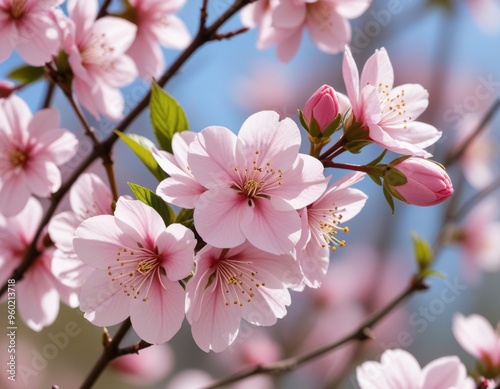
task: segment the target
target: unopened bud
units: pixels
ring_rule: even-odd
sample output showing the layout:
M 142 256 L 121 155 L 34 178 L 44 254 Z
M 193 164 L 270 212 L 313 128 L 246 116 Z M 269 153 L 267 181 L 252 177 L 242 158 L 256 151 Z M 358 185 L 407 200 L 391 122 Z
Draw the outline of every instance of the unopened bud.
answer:
M 323 85 L 310 97 L 305 106 L 304 111 L 304 117 L 307 123 L 310 125 L 313 117 L 319 126 L 319 130 L 322 134 L 328 126 L 333 122 L 334 122 L 340 112 L 339 105 L 339 101 L 337 93 L 331 86 Z

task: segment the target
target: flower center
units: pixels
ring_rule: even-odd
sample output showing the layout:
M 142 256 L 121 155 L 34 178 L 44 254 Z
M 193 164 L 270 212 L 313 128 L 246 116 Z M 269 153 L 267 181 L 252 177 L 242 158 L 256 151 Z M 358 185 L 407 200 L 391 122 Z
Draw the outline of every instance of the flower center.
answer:
M 11 5 L 10 12 L 11 15 L 13 19 L 20 19 L 25 13 L 27 9 L 27 0 L 14 0 Z
M 91 37 L 86 44 L 82 47 L 80 51 L 83 63 L 88 64 L 94 64 L 102 66 L 109 66 L 113 64 L 110 57 L 114 52 L 114 48 L 109 45 L 106 39 L 105 33 L 98 35 L 92 33 Z
M 327 245 L 331 246 L 332 251 L 336 251 L 336 246 L 344 247 L 346 243 L 345 240 L 338 239 L 336 235 L 341 231 L 346 233 L 349 232 L 349 227 L 339 227 L 342 220 L 342 211 L 335 207 L 331 209 L 309 209 L 309 213 L 308 215 L 311 221 L 311 228 L 319 235 L 323 237 Z
M 164 270 L 160 265 L 160 260 L 156 247 L 154 251 L 146 249 L 139 243 L 137 243 L 139 248 L 136 252 L 132 249 L 122 248 L 117 252 L 116 265 L 107 267 L 108 275 L 113 283 L 118 283 L 118 286 L 122 288 L 123 292 L 128 296 L 133 296 L 134 300 L 142 294 L 143 296 L 142 301 L 148 302 L 148 294 L 152 284 L 157 276 L 159 282 L 161 283 L 161 274 Z
M 10 161 L 13 167 L 24 167 L 28 159 L 29 155 L 27 152 L 16 147 L 10 155 Z

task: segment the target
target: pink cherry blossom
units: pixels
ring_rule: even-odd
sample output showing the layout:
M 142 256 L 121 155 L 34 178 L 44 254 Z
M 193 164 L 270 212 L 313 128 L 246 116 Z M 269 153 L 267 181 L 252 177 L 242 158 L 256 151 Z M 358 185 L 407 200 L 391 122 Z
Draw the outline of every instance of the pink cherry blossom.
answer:
M 339 240 L 336 236 L 339 231 L 348 232 L 348 227 L 339 227 L 339 224 L 350 220 L 360 212 L 366 202 L 367 196 L 359 190 L 350 187 L 364 178 L 364 173 L 356 172 L 345 176 L 335 182 L 314 202 L 305 208 L 301 213 L 302 224 L 303 228 L 300 241 L 297 246 L 297 257 L 307 286 L 315 288 L 319 287 L 328 269 L 330 251 L 329 245 L 345 245 L 345 240 Z
M 178 281 L 188 276 L 192 270 L 194 251 L 196 241 L 192 232 L 180 224 L 172 224 L 166 227 L 164 221 L 155 210 L 139 201 L 119 198 L 114 215 L 99 215 L 83 221 L 76 231 L 73 245 L 76 253 L 83 262 L 96 268 L 82 288 L 80 309 L 84 312 L 87 319 L 97 326 L 107 326 L 119 323 L 130 316 L 133 328 L 140 337 L 149 343 L 158 344 L 166 342 L 180 329 L 184 315 L 184 290 Z
M 174 363 L 174 357 L 172 349 L 167 344 L 156 346 L 154 345 L 139 351 L 138 354 L 127 354 L 113 360 L 110 364 L 110 368 L 115 372 L 119 373 L 124 382 L 143 387 L 155 385 L 164 379 L 172 370 Z
M 164 68 L 165 63 L 161 49 L 161 46 L 174 49 L 184 49 L 191 42 L 191 36 L 185 25 L 180 18 L 174 15 L 185 4 L 185 0 L 128 0 L 131 6 L 130 10 L 133 14 L 132 18 L 133 22 L 137 24 L 138 29 L 137 34 L 133 43 L 126 53 L 135 61 L 139 72 L 139 76 L 145 79 L 156 78 L 160 75 Z
M 493 371 L 500 369 L 500 326 L 498 323 L 496 330 L 484 317 L 477 314 L 473 314 L 466 317 L 459 313 L 454 315 L 452 330 L 457 342 L 471 355 L 483 362 L 486 369 Z
M 112 195 L 110 191 L 100 178 L 94 174 L 89 173 L 81 175 L 70 190 L 70 202 L 72 211 L 62 212 L 53 217 L 49 223 L 48 230 L 50 236 L 56 247 L 53 260 L 53 270 L 57 277 L 70 286 L 81 287 L 93 271 L 94 268 L 82 262 L 77 256 L 73 248 L 73 240 L 75 231 L 82 221 L 94 216 L 107 214 L 112 215 Z
M 153 156 L 164 171 L 170 176 L 159 184 L 156 193 L 166 201 L 180 207 L 192 209 L 203 192 L 207 189 L 197 182 L 194 177 L 188 164 L 187 158 L 189 145 L 193 142 L 196 137 L 196 133 L 189 131 L 184 131 L 175 134 L 172 140 L 172 146 L 173 154 L 161 150 L 153 149 Z
M 417 361 L 411 354 L 404 350 L 400 349 L 387 350 L 382 354 L 380 363 L 371 361 L 366 362 L 359 366 L 356 371 L 358 383 L 361 389 L 438 389 L 475 389 L 474 381 L 467 375 L 465 367 L 456 356 L 448 356 L 439 358 L 429 363 L 422 369 Z
M 207 188 L 197 201 L 194 212 L 194 221 L 198 232 L 207 243 L 217 247 L 235 247 L 246 240 L 262 250 L 277 254 L 290 252 L 299 241 L 301 230 L 301 222 L 297 210 L 313 202 L 323 193 L 326 186 L 322 164 L 315 158 L 298 153 L 301 139 L 297 125 L 289 117 L 280 122 L 277 112 L 263 111 L 250 116 L 243 124 L 237 137 L 229 129 L 216 126 L 205 128 L 191 144 L 188 153 L 188 162 L 195 180 Z
M 76 153 L 78 142 L 75 136 L 67 130 L 59 128 L 59 112 L 55 109 L 43 109 L 33 115 L 25 102 L 17 96 L 13 95 L 8 98 L 0 101 L 0 213 L 6 216 L 12 216 L 21 211 L 32 194 L 42 197 L 47 197 L 61 187 L 61 174 L 58 167 L 71 159 Z
M 498 20 L 500 19 L 500 5 L 497 0 L 465 0 L 475 21 L 480 28 L 487 32 L 498 32 L 499 28 Z
M 420 84 L 406 84 L 394 87 L 394 74 L 391 62 L 385 49 L 378 50 L 366 61 L 360 79 L 357 67 L 352 56 L 350 49 L 346 46 L 342 70 L 348 96 L 352 106 L 352 114 L 351 123 L 360 123 L 367 132 L 367 136 L 374 142 L 391 151 L 402 154 L 408 154 L 423 157 L 431 157 L 431 154 L 423 149 L 433 144 L 441 137 L 442 133 L 431 125 L 421 122 L 415 121 L 428 106 L 428 93 Z M 345 130 L 348 138 L 349 125 Z
M 277 43 L 277 55 L 280 61 L 287 62 L 291 60 L 296 53 L 299 47 L 303 30 L 307 28 L 314 43 L 323 51 L 334 54 L 340 52 L 346 43 L 350 41 L 352 32 L 348 20 L 360 16 L 370 6 L 371 0 L 300 0 L 296 1 L 280 0 L 274 1 L 262 0 L 245 7 L 242 11 L 242 21 L 245 26 L 250 27 L 260 26 L 257 47 L 261 50 Z
M 98 12 L 98 5 L 97 0 L 69 0 L 67 4 L 69 16 L 73 23 L 70 27 L 69 37 L 64 40 L 64 48 L 67 53 L 73 76 L 73 90 L 80 103 L 98 120 L 100 113 L 111 119 L 116 120 L 121 118 L 124 108 L 124 99 L 118 88 L 131 83 L 137 75 L 137 69 L 132 59 L 125 54 L 133 42 L 137 29 L 134 24 L 121 18 L 108 16 L 95 20 Z
M 196 272 L 186 285 L 187 297 L 186 317 L 191 325 L 193 338 L 199 347 L 206 352 L 210 350 L 217 352 L 225 350 L 237 337 L 240 325 L 241 318 L 255 325 L 268 326 L 275 324 L 277 319 L 286 316 L 286 308 L 290 303 L 290 295 L 286 287 L 290 279 L 296 276 L 296 263 L 291 255 L 275 255 L 260 250 L 246 242 L 239 246 L 229 249 L 220 249 L 207 245 L 196 255 Z
M 442 166 L 430 160 L 422 158 L 407 158 L 391 166 L 405 175 L 407 182 L 401 185 L 393 186 L 385 175 L 385 183 L 391 192 L 395 194 L 399 199 L 409 204 L 421 206 L 429 206 L 438 204 L 449 198 L 453 193 L 452 183 L 450 178 Z
M 59 311 L 60 299 L 73 308 L 78 306 L 78 296 L 73 289 L 62 284 L 51 271 L 52 263 L 52 249 L 44 248 L 40 243 L 37 248 L 42 252 L 20 281 L 16 282 L 17 300 L 16 305 L 21 318 L 33 331 L 40 331 L 45 327 L 51 325 L 56 319 Z M 24 208 L 15 216 L 6 219 L 0 215 L 0 281 L 3 285 L 10 276 L 15 268 L 20 265 L 26 250 L 32 241 L 43 215 L 42 207 L 36 199 L 30 198 Z
M 57 54 L 60 44 L 60 40 L 57 28 L 51 16 L 51 12 L 57 6 L 63 2 L 63 0 L 0 0 L 0 35 L 3 37 L 0 40 L 0 62 L 5 61 L 10 55 L 15 48 L 23 60 L 29 64 L 35 66 L 41 66 L 52 60 L 52 56 Z

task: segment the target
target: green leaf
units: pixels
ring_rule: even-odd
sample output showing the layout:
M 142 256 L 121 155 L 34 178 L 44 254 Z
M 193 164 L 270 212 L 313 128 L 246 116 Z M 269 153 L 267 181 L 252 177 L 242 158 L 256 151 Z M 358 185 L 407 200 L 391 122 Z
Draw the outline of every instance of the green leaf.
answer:
M 445 279 L 446 277 L 447 276 L 443 273 L 442 272 L 431 269 L 426 269 L 420 272 L 420 277 L 423 279 L 430 277 L 434 277 L 442 279 Z
M 432 250 L 429 244 L 423 238 L 419 237 L 416 233 L 411 233 L 412 237 L 414 249 L 415 258 L 418 265 L 421 273 L 429 269 L 433 262 L 433 255 Z
M 386 185 L 383 185 L 383 193 L 386 200 L 391 209 L 392 213 L 393 215 L 395 211 L 394 202 L 393 198 Z
M 189 124 L 185 113 L 177 101 L 163 90 L 157 83 L 153 82 L 150 104 L 150 117 L 154 132 L 155 135 L 161 148 L 166 151 L 172 153 L 172 146 L 171 148 L 172 139 L 175 133 L 188 130 Z
M 155 177 L 158 181 L 162 181 L 164 179 L 168 177 L 168 176 L 161 168 L 155 159 L 152 154 L 151 147 L 155 145 L 148 139 L 139 135 L 133 134 L 128 135 L 118 131 L 114 132 L 123 140 L 143 163 L 147 168 Z
M 43 67 L 36 67 L 28 65 L 23 65 L 16 68 L 9 73 L 8 73 L 7 77 L 25 85 L 36 81 L 43 77 L 45 71 Z
M 128 184 L 137 199 L 156 210 L 162 218 L 167 226 L 173 223 L 176 217 L 174 212 L 172 209 L 163 199 L 147 188 L 140 186 L 140 185 L 128 182 Z
M 181 209 L 177 216 L 175 220 L 176 223 L 179 223 L 183 225 L 188 228 L 192 227 L 193 221 L 194 209 Z

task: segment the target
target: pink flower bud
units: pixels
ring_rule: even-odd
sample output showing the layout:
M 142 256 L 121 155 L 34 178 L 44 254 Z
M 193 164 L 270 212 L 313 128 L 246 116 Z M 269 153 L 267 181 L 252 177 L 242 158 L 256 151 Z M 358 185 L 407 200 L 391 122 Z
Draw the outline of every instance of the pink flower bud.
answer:
M 438 164 L 433 161 L 422 158 L 415 157 L 406 159 L 391 166 L 406 176 L 406 183 L 395 186 L 390 186 L 390 190 L 395 192 L 404 198 L 405 203 L 421 206 L 431 206 L 442 202 L 452 195 L 453 189 L 450 178 L 443 168 Z
M 330 85 L 323 85 L 310 97 L 305 106 L 304 111 L 304 116 L 308 124 L 310 124 L 313 117 L 317 121 L 321 133 L 323 133 L 326 127 L 336 118 L 339 113 L 339 100 L 336 92 Z

